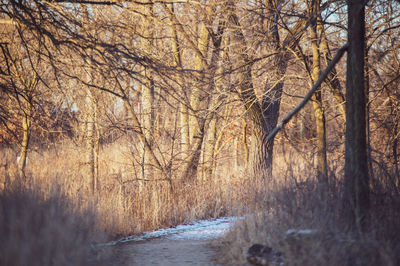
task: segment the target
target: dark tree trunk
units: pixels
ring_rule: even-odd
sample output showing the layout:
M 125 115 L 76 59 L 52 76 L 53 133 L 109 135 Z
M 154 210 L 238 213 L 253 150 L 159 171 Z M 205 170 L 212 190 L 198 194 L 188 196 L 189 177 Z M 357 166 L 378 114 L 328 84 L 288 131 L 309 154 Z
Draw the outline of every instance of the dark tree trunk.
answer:
M 367 158 L 366 131 L 366 103 L 364 70 L 365 30 L 365 12 L 364 1 L 352 0 L 348 0 L 348 38 L 349 44 L 347 61 L 346 100 L 346 132 L 345 151 L 344 204 L 346 219 L 351 229 L 361 232 L 365 230 L 369 206 L 369 182 Z

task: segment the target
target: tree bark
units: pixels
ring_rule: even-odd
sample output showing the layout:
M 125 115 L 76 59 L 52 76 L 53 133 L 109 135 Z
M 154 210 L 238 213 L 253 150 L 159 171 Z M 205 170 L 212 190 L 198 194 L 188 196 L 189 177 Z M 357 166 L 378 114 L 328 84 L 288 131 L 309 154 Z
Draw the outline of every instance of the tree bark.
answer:
M 89 190 L 93 195 L 97 192 L 99 188 L 98 175 L 98 155 L 99 143 L 97 116 L 97 105 L 95 97 L 89 87 L 87 89 L 86 104 L 87 104 L 86 125 L 86 161 L 88 168 L 88 178 Z
M 152 179 L 153 173 L 152 169 L 154 164 L 150 155 L 150 151 L 153 147 L 154 123 L 154 118 L 155 118 L 153 106 L 154 102 L 154 85 L 152 79 L 151 71 L 143 66 L 142 73 L 143 78 L 141 82 L 141 93 L 142 115 L 142 121 L 143 131 L 144 135 L 147 140 L 149 145 L 143 145 L 142 166 L 142 179 Z M 140 40 L 142 49 L 145 54 L 151 54 L 151 45 L 153 36 L 151 30 L 151 19 L 153 15 L 153 5 L 151 1 L 146 1 L 147 4 L 142 6 L 144 15 L 142 18 L 141 32 L 141 36 Z
M 174 66 L 178 72 L 178 74 L 175 76 L 176 82 L 180 88 L 181 97 L 179 105 L 179 116 L 180 138 L 180 149 L 181 153 L 180 158 L 183 161 L 185 161 L 189 154 L 190 145 L 189 130 L 189 112 L 188 108 L 189 102 L 187 97 L 187 93 L 185 89 L 182 73 L 179 73 L 182 69 L 182 61 L 181 50 L 179 44 L 178 35 L 176 27 L 173 16 L 174 12 L 174 7 L 173 3 L 169 4 L 164 7 L 169 10 L 169 28 L 171 36 L 171 45 L 173 61 Z
M 39 80 L 35 72 L 32 79 L 29 83 L 27 88 L 25 90 L 25 95 L 19 100 L 20 95 L 16 95 L 17 98 L 23 113 L 22 122 L 22 130 L 23 134 L 20 148 L 20 152 L 18 164 L 18 172 L 21 177 L 25 178 L 25 170 L 27 162 L 27 158 L 29 147 L 30 140 L 31 136 L 32 114 L 33 102 L 33 93 L 38 88 Z
M 22 138 L 20 152 L 18 164 L 18 170 L 20 177 L 25 177 L 25 171 L 27 160 L 28 149 L 30 140 L 31 132 L 31 111 L 32 107 L 30 102 L 28 102 L 25 111 L 24 109 L 24 114 L 22 120 L 22 126 L 23 136 Z
M 364 1 L 348 0 L 348 34 L 349 48 L 347 58 L 346 102 L 345 167 L 344 186 L 344 205 L 347 222 L 351 229 L 361 232 L 366 229 L 369 206 L 369 182 L 367 158 L 366 129 L 366 104 L 364 72 L 365 28 L 365 10 Z
M 317 176 L 320 184 L 328 184 L 327 175 L 327 168 L 326 145 L 326 129 L 325 116 L 323 107 L 321 86 L 320 86 L 314 94 L 312 99 L 313 103 L 314 114 L 316 126 L 317 140 Z M 318 42 L 317 23 L 317 19 L 319 12 L 319 1 L 313 1 L 309 9 L 314 19 L 309 29 L 312 49 L 312 68 L 311 75 L 312 83 L 316 82 L 320 75 L 321 70 L 320 65 L 320 55 Z
M 271 178 L 272 174 L 272 157 L 273 153 L 274 139 L 268 137 L 271 131 L 276 126 L 279 115 L 279 111 L 283 86 L 283 78 L 286 71 L 288 59 L 288 55 L 287 51 L 281 49 L 277 21 L 273 21 L 267 20 L 267 28 L 264 32 L 269 32 L 267 48 L 272 52 L 276 52 L 276 55 L 272 57 L 271 75 L 273 78 L 272 84 L 266 83 L 261 101 L 257 99 L 253 86 L 251 65 L 250 60 L 247 54 L 246 40 L 243 34 L 239 20 L 236 14 L 234 2 L 230 1 L 228 4 L 228 23 L 232 26 L 231 43 L 230 48 L 235 57 L 234 67 L 241 70 L 237 73 L 238 87 L 238 91 L 245 108 L 247 117 L 252 121 L 254 130 L 254 140 L 252 144 L 253 151 L 251 160 L 250 161 L 254 176 L 265 180 Z M 277 12 L 277 1 L 266 1 L 267 9 L 267 13 L 266 17 L 275 18 L 274 12 Z M 292 48 L 297 41 L 298 36 L 287 45 Z M 300 23 L 295 26 L 295 30 L 292 36 L 288 36 L 288 40 L 297 33 Z
M 329 74 L 326 80 L 326 82 L 338 104 L 340 114 L 341 114 L 344 119 L 346 118 L 345 115 L 345 100 L 342 87 L 338 78 L 336 68 L 333 68 Z M 326 65 L 328 65 L 331 60 L 332 60 L 330 51 L 323 25 L 319 20 L 318 22 L 318 29 L 320 37 L 320 45 L 324 60 Z

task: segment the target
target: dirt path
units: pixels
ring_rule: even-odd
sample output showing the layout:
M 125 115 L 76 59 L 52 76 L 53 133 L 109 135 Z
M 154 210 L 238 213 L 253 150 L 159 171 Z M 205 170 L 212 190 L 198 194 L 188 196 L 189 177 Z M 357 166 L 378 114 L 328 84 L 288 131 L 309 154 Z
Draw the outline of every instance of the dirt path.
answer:
M 222 217 L 222 218 L 199 221 L 171 228 L 157 230 L 145 233 L 143 235 L 127 237 L 110 243 L 112 244 L 115 256 L 115 265 L 127 266 L 134 265 L 146 266 L 147 265 L 178 266 L 183 265 L 219 265 L 214 261 L 215 251 L 209 245 L 210 241 L 222 235 L 233 223 L 237 219 L 234 217 Z
M 160 265 L 164 266 L 187 265 L 218 265 L 213 259 L 215 252 L 212 248 L 208 246 L 209 241 L 199 240 L 181 240 L 159 239 L 155 239 L 133 243 L 126 243 L 118 245 L 117 250 L 117 261 L 116 265 L 130 266 L 131 265 Z

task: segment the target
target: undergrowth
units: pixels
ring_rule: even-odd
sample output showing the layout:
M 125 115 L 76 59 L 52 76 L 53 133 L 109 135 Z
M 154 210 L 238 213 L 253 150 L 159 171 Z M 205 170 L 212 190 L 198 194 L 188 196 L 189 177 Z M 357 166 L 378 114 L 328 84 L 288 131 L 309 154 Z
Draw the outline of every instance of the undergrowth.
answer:
M 109 265 L 111 257 L 111 249 L 97 250 L 94 244 L 107 241 L 107 236 L 99 226 L 96 213 L 92 209 L 78 206 L 65 197 L 60 190 L 55 189 L 49 193 L 42 191 L 40 187 L 13 182 L 7 188 L 0 192 L 0 265 L 12 265 L 17 266 L 36 265 L 40 266 L 53 265 Z
M 341 202 L 342 188 L 340 181 L 335 184 L 331 184 L 328 191 L 320 186 L 315 178 L 311 175 L 307 178 L 307 182 L 278 184 L 266 184 L 263 192 L 258 188 L 257 206 L 240 220 L 235 225 L 223 238 L 216 240 L 213 244 L 219 251 L 219 262 L 228 265 L 247 265 L 245 255 L 250 246 L 256 243 L 268 246 L 283 253 L 286 261 L 286 265 L 323 265 L 327 266 L 346 265 L 400 265 L 400 196 L 395 188 L 386 187 L 385 193 L 372 193 L 368 230 L 360 235 L 356 234 L 347 227 L 344 221 L 343 206 Z M 311 230 L 318 233 L 306 241 L 299 242 L 298 246 L 288 242 L 287 231 L 292 230 Z M 291 180 L 295 177 L 286 177 Z

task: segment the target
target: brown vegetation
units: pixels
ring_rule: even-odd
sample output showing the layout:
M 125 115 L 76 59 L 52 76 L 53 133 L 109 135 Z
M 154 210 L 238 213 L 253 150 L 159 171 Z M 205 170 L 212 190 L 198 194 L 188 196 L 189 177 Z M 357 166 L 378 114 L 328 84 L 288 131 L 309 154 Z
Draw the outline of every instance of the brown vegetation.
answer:
M 386 193 L 372 193 L 371 198 L 369 212 L 370 223 L 367 230 L 361 237 L 349 230 L 342 202 L 342 181 L 336 179 L 335 175 L 343 172 L 343 165 L 333 169 L 330 175 L 330 180 L 337 180 L 330 188 L 331 192 L 322 191 L 314 174 L 307 171 L 309 164 L 298 164 L 306 159 L 303 154 L 288 148 L 284 159 L 277 153 L 274 166 L 282 170 L 275 172 L 276 176 L 287 180 L 279 184 L 265 186 L 265 190 L 253 189 L 259 192 L 252 194 L 257 205 L 250 206 L 252 211 L 237 222 L 223 238 L 213 241 L 212 245 L 219 251 L 218 261 L 224 265 L 247 265 L 246 254 L 249 248 L 256 242 L 273 248 L 283 254 L 287 265 L 398 265 L 400 261 L 399 253 L 400 249 L 400 236 L 398 231 L 400 210 L 397 187 L 389 186 L 384 189 Z M 291 243 L 286 240 L 288 230 L 303 230 L 318 232 L 317 236 L 295 243 Z M 333 160 L 328 161 L 330 165 L 334 165 L 335 157 L 327 156 Z M 296 165 L 296 167 L 291 167 L 286 164 Z
M 0 193 L 0 265 L 13 265 L 17 266 L 30 265 L 108 265 L 112 250 L 100 250 L 95 247 L 95 243 L 103 242 L 107 240 L 103 230 L 99 227 L 97 214 L 88 206 L 84 207 L 70 202 L 55 185 L 51 191 L 44 190 L 37 186 L 28 186 L 15 182 Z
M 0 2 L 0 159 L 0 193 L 6 193 L 16 178 L 50 196 L 54 183 L 62 187 L 62 194 L 72 206 L 89 206 L 99 216 L 99 227 L 115 236 L 131 234 L 201 218 L 248 214 L 228 240 L 232 252 L 226 252 L 229 263 L 242 261 L 243 250 L 255 241 L 277 245 L 286 229 L 309 228 L 340 236 L 346 244 L 317 245 L 315 256 L 299 256 L 294 264 L 365 263 L 397 263 L 398 235 L 389 236 L 388 232 L 395 226 L 400 188 L 399 157 L 399 86 L 400 82 L 399 3 L 388 1 L 261 0 L 257 1 L 227 0 L 191 1 L 72 1 L 10 0 Z M 364 240 L 366 250 L 349 248 L 351 254 L 345 254 L 347 245 L 360 247 Z M 374 248 L 377 252 L 363 255 Z

